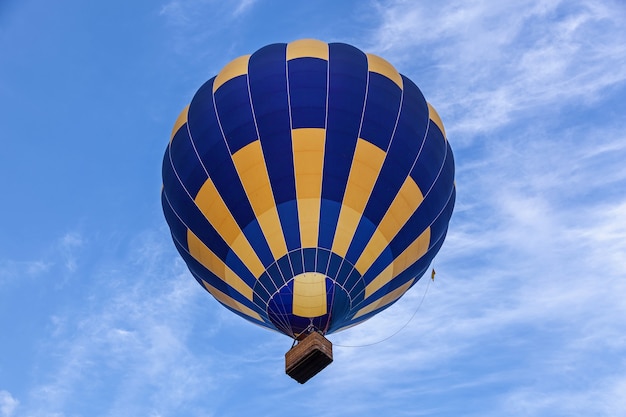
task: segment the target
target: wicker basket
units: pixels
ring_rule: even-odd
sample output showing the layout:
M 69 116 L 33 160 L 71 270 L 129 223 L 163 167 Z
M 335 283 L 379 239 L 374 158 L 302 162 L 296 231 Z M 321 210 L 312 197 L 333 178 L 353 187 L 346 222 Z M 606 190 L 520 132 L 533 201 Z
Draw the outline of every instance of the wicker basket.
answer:
M 312 332 L 288 351 L 285 355 L 285 369 L 287 374 L 298 382 L 303 384 L 326 367 L 333 361 L 332 354 L 332 343 L 322 335 L 316 332 Z

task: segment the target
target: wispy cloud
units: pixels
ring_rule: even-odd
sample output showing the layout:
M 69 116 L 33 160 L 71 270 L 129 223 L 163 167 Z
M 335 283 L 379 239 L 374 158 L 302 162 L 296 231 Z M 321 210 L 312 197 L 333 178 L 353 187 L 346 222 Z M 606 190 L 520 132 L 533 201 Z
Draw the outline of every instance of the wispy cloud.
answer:
M 553 1 L 527 1 L 514 4 L 481 1 L 432 4 L 398 1 L 380 4 L 382 20 L 372 42 L 376 51 L 396 63 L 424 89 L 428 99 L 442 106 L 457 161 L 457 204 L 446 243 L 434 264 L 439 272 L 415 318 L 399 334 L 381 344 L 360 348 L 336 348 L 336 362 L 326 376 L 325 395 L 334 396 L 333 405 L 344 404 L 336 387 L 355 383 L 361 392 L 356 398 L 372 407 L 366 398 L 377 394 L 377 408 L 393 410 L 394 398 L 413 399 L 420 410 L 397 410 L 400 415 L 447 414 L 463 409 L 466 415 L 621 415 L 626 407 L 618 392 L 623 386 L 626 324 L 617 318 L 626 315 L 623 261 L 626 257 L 625 223 L 626 201 L 620 191 L 626 184 L 624 123 L 619 117 L 598 125 L 579 119 L 563 120 L 565 109 L 574 106 L 581 112 L 596 111 L 625 80 L 622 18 L 624 6 L 606 2 L 590 4 Z M 340 345 L 365 345 L 382 340 L 407 323 L 419 304 L 427 283 L 423 280 L 393 307 L 358 327 L 332 337 Z M 453 398 L 471 398 L 478 394 L 482 403 L 454 404 Z M 622 35 L 608 38 L 607 26 Z
M 239 4 L 233 13 L 236 16 L 247 12 L 252 9 L 252 7 L 256 4 L 254 3 L 258 3 L 258 0 L 239 0 Z
M 0 285 L 21 280 L 25 278 L 39 278 L 52 270 L 57 266 L 61 266 L 63 270 L 61 274 L 76 272 L 79 265 L 78 260 L 80 250 L 85 243 L 81 235 L 76 232 L 68 232 L 51 244 L 31 260 L 22 260 L 0 259 Z
M 40 275 L 49 270 L 52 265 L 51 262 L 44 260 L 22 261 L 4 260 L 0 260 L 0 285 L 2 285 L 17 279 L 22 279 L 25 277 L 35 277 Z
M 592 102 L 608 88 L 623 83 L 626 78 L 626 45 L 621 40 L 626 37 L 626 30 L 621 23 L 626 15 L 626 8 L 621 4 L 609 1 L 592 3 L 584 1 L 568 2 L 556 0 L 527 0 L 510 4 L 487 1 L 422 3 L 401 0 L 377 4 L 383 19 L 372 39 L 372 48 L 396 62 L 421 86 L 433 84 L 432 94 L 426 96 L 440 107 L 453 121 L 450 131 L 456 135 L 474 134 L 500 127 L 516 118 L 516 114 L 554 106 L 565 106 L 573 101 Z
M 14 412 L 19 405 L 19 401 L 13 397 L 10 393 L 4 390 L 0 390 L 0 413 L 2 417 L 9 417 L 13 416 Z
M 199 13 L 210 11 L 219 11 L 228 16 L 235 17 L 248 11 L 260 0 L 238 0 L 233 2 L 229 2 L 225 4 L 221 2 L 213 0 L 171 0 L 161 6 L 159 14 L 167 18 L 171 24 L 178 26 L 190 25 L 196 17 L 197 19 Z
M 251 11 L 259 0 L 241 0 L 230 2 L 211 0 L 170 0 L 161 6 L 159 14 L 171 30 L 171 45 L 174 52 L 181 55 L 187 56 L 187 67 L 198 61 L 204 62 L 218 60 L 218 66 L 211 71 L 217 72 L 227 61 L 239 55 L 232 56 L 232 45 L 242 40 L 237 37 L 229 39 L 219 35 L 225 30 L 235 25 Z M 219 52 L 229 51 L 226 62 Z
M 197 397 L 201 391 L 215 383 L 208 368 L 213 363 L 204 352 L 194 350 L 185 343 L 195 323 L 192 319 L 197 312 L 198 295 L 205 295 L 186 271 L 181 261 L 176 259 L 170 246 L 165 245 L 167 234 L 162 229 L 159 234 L 147 233 L 137 238 L 124 262 L 113 267 L 105 263 L 96 264 L 92 273 L 92 294 L 83 294 L 85 302 L 51 316 L 50 336 L 42 339 L 43 359 L 51 365 L 41 384 L 33 388 L 29 400 L 24 403 L 24 409 L 34 416 L 58 412 L 60 416 L 68 409 L 80 410 L 95 395 L 100 402 L 107 397 L 108 408 L 100 411 L 100 415 L 168 415 L 188 399 Z M 149 399 L 150 408 L 136 400 L 139 396 Z M 220 323 L 213 318 L 208 330 Z M 79 391 L 81 400 L 76 399 Z
M 424 278 L 393 307 L 360 326 L 335 335 L 335 363 L 302 387 L 283 374 L 283 356 L 292 341 L 253 326 L 221 307 L 195 283 L 172 247 L 166 227 L 138 234 L 112 259 L 100 254 L 96 238 L 73 230 L 55 240 L 47 251 L 27 262 L 0 261 L 0 283 L 22 276 L 54 278 L 60 273 L 71 274 L 73 285 L 64 285 L 63 296 L 74 303 L 50 306 L 47 324 L 28 369 L 36 385 L 28 392 L 0 391 L 0 412 L 3 416 L 126 415 L 218 415 L 222 417 L 247 414 L 282 415 L 297 408 L 299 416 L 336 415 L 481 415 L 612 416 L 625 414 L 626 334 L 623 265 L 626 258 L 626 167 L 626 141 L 623 117 L 611 117 L 599 107 L 625 83 L 624 7 L 621 3 L 548 0 L 525 0 L 518 2 L 450 0 L 442 3 L 405 1 L 377 2 L 381 24 L 371 32 L 370 49 L 389 59 L 416 82 L 441 112 L 456 156 L 458 200 L 447 240 L 433 266 L 439 271 L 434 283 Z M 234 3 L 181 0 L 166 2 L 160 11 L 181 48 L 197 47 L 223 33 L 223 26 L 260 7 L 260 3 L 244 0 Z M 592 110 L 602 121 L 591 122 L 583 115 Z M 217 26 L 206 25 L 209 14 Z
M 77 256 L 76 251 L 85 244 L 83 237 L 79 234 L 74 232 L 65 234 L 60 240 L 59 249 L 62 254 L 64 258 L 64 265 L 69 272 L 75 272 L 77 268 Z

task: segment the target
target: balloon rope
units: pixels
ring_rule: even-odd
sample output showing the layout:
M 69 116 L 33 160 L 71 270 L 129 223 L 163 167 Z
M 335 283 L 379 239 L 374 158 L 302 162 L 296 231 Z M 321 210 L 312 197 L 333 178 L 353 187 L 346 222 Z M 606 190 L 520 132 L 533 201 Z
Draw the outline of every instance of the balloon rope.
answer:
M 392 334 L 382 339 L 375 342 L 359 345 L 345 345 L 333 343 L 333 347 L 347 347 L 351 348 L 366 347 L 375 345 L 383 342 L 395 336 L 408 326 L 408 325 L 414 318 L 421 307 L 424 301 L 426 295 L 430 286 L 432 280 L 430 278 L 419 304 L 414 312 L 407 322 Z

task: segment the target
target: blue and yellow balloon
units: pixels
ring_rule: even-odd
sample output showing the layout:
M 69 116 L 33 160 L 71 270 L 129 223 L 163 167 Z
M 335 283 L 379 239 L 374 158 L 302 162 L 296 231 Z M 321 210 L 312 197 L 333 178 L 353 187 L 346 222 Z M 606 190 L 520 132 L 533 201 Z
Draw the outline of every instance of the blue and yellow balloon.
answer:
M 267 45 L 254 53 L 233 60 L 198 90 L 187 108 L 178 116 L 163 162 L 162 205 L 175 245 L 196 280 L 224 306 L 249 321 L 296 338 L 312 329 L 325 335 L 356 325 L 390 306 L 421 278 L 444 242 L 455 200 L 454 161 L 442 121 L 414 83 L 381 58 L 345 44 L 306 39 L 284 44 Z

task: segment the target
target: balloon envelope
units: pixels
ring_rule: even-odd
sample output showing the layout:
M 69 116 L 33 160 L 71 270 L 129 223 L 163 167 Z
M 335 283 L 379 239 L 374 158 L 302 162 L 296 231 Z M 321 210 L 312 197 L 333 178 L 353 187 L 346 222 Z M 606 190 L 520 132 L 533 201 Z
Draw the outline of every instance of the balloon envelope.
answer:
M 326 334 L 360 323 L 396 302 L 425 272 L 444 241 L 455 200 L 454 161 L 441 120 L 415 84 L 378 56 L 367 54 L 350 45 L 305 39 L 286 44 L 272 44 L 232 61 L 200 88 L 177 120 L 163 160 L 162 206 L 175 244 L 196 280 L 227 308 L 250 321 L 294 337 L 312 328 Z

